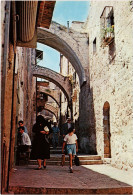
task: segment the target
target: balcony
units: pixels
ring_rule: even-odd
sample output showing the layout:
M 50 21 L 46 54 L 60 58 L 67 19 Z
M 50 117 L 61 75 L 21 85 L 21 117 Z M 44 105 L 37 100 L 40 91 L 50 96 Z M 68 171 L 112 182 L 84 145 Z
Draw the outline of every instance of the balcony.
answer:
M 114 25 L 113 25 L 111 26 L 110 26 L 106 28 L 104 28 L 106 27 L 102 28 L 102 45 L 105 46 L 110 44 L 110 42 L 111 44 L 114 39 Z

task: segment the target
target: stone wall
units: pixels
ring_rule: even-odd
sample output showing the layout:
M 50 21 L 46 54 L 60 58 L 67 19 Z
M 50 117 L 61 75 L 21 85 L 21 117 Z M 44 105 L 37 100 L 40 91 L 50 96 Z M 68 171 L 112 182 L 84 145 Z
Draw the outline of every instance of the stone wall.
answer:
M 36 103 L 35 99 L 36 97 L 36 78 L 32 76 L 32 74 L 31 65 L 35 65 L 35 49 L 17 47 L 16 62 L 16 72 L 18 75 L 17 96 L 17 103 L 18 107 L 17 112 L 18 121 L 21 120 L 25 121 L 24 122 L 24 125 L 27 127 L 29 135 L 31 136 L 32 132 L 32 128 L 34 121 L 35 123 Z
M 72 88 L 70 94 L 71 92 L 72 108 L 72 114 L 70 110 L 69 108 L 68 110 L 68 114 L 71 118 L 72 116 L 73 122 L 74 122 L 78 120 L 79 116 L 79 95 L 80 89 L 79 78 L 74 68 L 67 58 L 65 56 L 61 55 L 60 68 L 61 66 L 61 74 L 65 76 L 69 77 L 69 80 Z M 67 119 L 66 118 L 67 108 L 67 104 L 68 104 L 63 93 L 62 94 L 62 104 L 61 108 L 62 112 L 62 116 L 64 116 L 63 118 Z
M 110 108 L 110 130 L 111 136 L 110 140 L 111 148 L 111 155 L 110 162 L 112 165 L 122 169 L 128 169 L 133 167 L 133 161 L 132 157 L 133 153 L 133 145 L 132 116 L 132 83 L 133 85 L 132 76 L 132 62 L 133 52 L 132 54 L 133 38 L 132 34 L 133 32 L 133 21 L 131 9 L 129 1 L 91 1 L 90 13 L 85 25 L 86 31 L 89 35 L 89 63 L 90 85 L 90 90 L 92 94 L 92 108 L 94 105 L 94 111 L 92 114 L 95 119 L 96 141 L 97 154 L 104 156 L 104 138 L 103 111 L 103 107 L 105 102 L 109 102 Z M 109 46 L 103 47 L 101 41 L 100 17 L 105 7 L 106 6 L 113 6 L 114 16 L 114 41 L 112 46 L 113 48 L 113 57 L 111 60 L 111 43 Z M 96 37 L 96 50 L 94 53 L 94 41 Z M 84 95 L 82 92 L 82 96 Z

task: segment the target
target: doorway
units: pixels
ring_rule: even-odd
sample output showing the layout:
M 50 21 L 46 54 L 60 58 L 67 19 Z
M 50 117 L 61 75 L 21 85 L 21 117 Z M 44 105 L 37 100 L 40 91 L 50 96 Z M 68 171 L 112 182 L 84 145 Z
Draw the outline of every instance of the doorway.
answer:
M 111 158 L 111 146 L 110 141 L 111 137 L 110 128 L 110 107 L 109 102 L 105 102 L 103 108 L 103 123 L 104 139 L 104 158 Z

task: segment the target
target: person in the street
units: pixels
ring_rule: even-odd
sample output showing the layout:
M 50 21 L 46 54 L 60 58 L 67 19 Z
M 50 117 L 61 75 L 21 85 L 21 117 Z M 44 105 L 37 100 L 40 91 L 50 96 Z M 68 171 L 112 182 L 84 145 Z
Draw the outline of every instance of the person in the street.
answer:
M 74 130 L 74 124 L 71 119 L 72 118 L 68 117 L 66 123 L 65 122 L 62 126 L 62 133 L 61 131 L 62 137 L 62 141 L 64 141 L 64 137 L 68 134 L 68 130 L 69 128 L 73 128 Z M 63 166 L 65 162 L 65 155 L 67 155 L 66 145 L 65 144 L 64 153 L 62 153 L 62 164 L 61 162 L 62 166 Z
M 62 133 L 61 131 L 62 139 L 62 143 L 64 141 L 64 137 L 68 134 L 68 129 L 72 127 L 74 130 L 74 124 L 71 119 L 72 118 L 68 117 L 66 123 L 65 122 L 62 126 Z M 66 147 L 65 145 L 65 150 L 63 154 L 62 155 L 62 167 L 64 165 L 65 161 L 65 155 L 67 154 Z
M 42 160 L 43 162 L 43 167 L 45 170 L 46 166 L 46 159 L 49 159 L 50 157 L 50 150 L 49 135 L 50 131 L 49 133 L 48 123 L 44 118 L 42 115 L 41 115 L 37 116 L 37 118 L 36 122 L 33 126 L 33 128 L 32 130 L 35 134 L 33 141 L 32 147 L 31 156 L 32 159 L 36 159 L 38 163 L 38 168 L 37 168 L 38 170 L 42 169 Z
M 22 126 L 19 127 L 20 140 L 19 144 L 17 146 L 16 161 L 17 161 L 16 164 L 19 164 L 20 154 L 21 153 L 23 153 L 29 151 L 31 145 L 31 141 L 29 135 L 28 134 L 24 132 L 24 127 Z
M 24 132 L 28 134 L 28 130 L 27 129 L 25 125 L 24 127 L 24 124 L 22 120 L 21 119 L 18 123 L 19 126 L 17 132 L 17 145 L 20 145 L 21 143 L 21 134 L 19 130 L 21 126 L 22 127 L 24 128 Z
M 54 126 L 52 128 L 53 140 L 52 138 L 53 143 L 53 147 L 56 148 L 58 146 L 59 134 L 60 131 L 57 125 L 57 122 L 54 122 Z
M 72 165 L 73 159 L 76 154 L 77 151 L 78 153 L 78 146 L 77 139 L 78 139 L 76 134 L 74 134 L 74 130 L 71 126 L 71 128 L 69 128 L 68 133 L 64 138 L 64 140 L 62 148 L 62 153 L 64 153 L 65 144 L 66 146 L 67 153 L 69 156 L 69 162 L 70 168 L 69 166 L 70 172 L 71 173 L 73 173 L 73 170 Z
M 74 128 L 74 124 L 71 119 L 72 118 L 68 117 L 66 123 L 65 122 L 62 126 L 62 134 L 64 139 L 65 135 L 69 134 L 68 133 L 68 129 L 72 127 L 73 128 Z
M 26 126 L 24 126 L 24 124 L 22 120 L 21 119 L 18 123 L 19 127 L 24 127 L 24 131 L 24 132 L 28 134 L 28 130 L 27 130 Z

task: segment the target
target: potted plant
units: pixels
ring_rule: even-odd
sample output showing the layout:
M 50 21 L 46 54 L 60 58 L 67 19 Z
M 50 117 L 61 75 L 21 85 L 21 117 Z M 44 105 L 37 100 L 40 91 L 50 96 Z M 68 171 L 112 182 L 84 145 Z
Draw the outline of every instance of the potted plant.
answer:
M 102 36 L 104 39 L 108 37 L 113 37 L 114 35 L 114 25 L 111 26 L 107 27 L 106 27 L 102 29 L 103 36 L 102 34 Z

